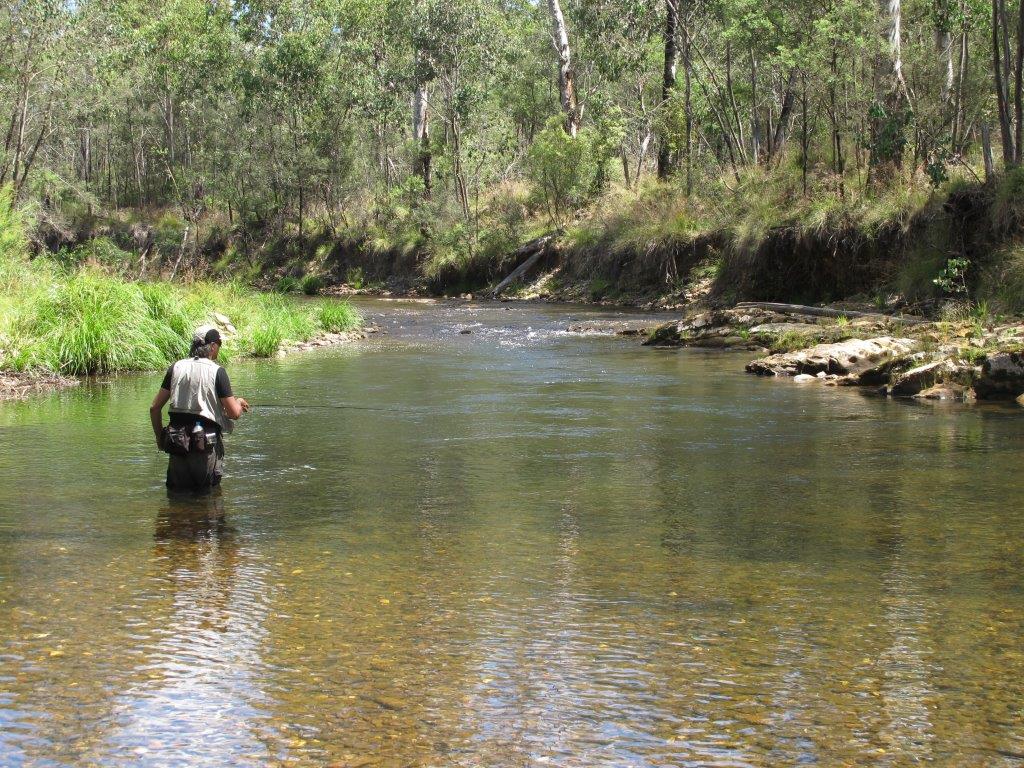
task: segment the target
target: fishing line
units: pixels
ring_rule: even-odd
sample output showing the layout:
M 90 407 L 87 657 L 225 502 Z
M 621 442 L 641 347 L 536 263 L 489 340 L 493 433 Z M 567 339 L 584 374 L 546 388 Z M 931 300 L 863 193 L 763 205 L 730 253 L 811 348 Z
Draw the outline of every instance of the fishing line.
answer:
M 250 408 L 257 409 L 342 409 L 375 411 L 413 414 L 419 412 L 407 409 L 388 408 L 367 406 L 363 406 L 344 404 L 306 404 L 302 405 L 296 404 L 266 403 L 259 404 L 250 404 Z

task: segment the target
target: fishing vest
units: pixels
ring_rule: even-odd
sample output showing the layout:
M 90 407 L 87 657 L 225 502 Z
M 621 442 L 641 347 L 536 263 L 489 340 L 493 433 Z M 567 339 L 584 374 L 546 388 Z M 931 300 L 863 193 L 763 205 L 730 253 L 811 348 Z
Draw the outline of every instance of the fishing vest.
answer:
M 219 425 L 224 432 L 232 432 L 233 422 L 225 416 L 219 399 L 216 394 L 216 376 L 220 366 L 213 361 L 205 358 L 186 358 L 175 363 L 172 369 L 170 392 L 169 411 L 201 416 Z

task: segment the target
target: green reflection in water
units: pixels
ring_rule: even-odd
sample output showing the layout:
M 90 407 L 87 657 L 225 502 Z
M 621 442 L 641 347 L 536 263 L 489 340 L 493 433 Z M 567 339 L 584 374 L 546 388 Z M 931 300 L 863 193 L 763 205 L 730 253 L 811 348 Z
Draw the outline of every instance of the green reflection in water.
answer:
M 230 440 L 224 494 L 201 502 L 169 503 L 161 489 L 163 461 L 152 447 L 145 412 L 158 376 L 126 378 L 0 410 L 0 764 L 236 764 L 652 766 L 826 764 L 1013 764 L 1024 751 L 1022 447 L 1021 419 L 1010 409 L 924 407 L 746 377 L 733 355 L 651 351 L 615 338 L 584 338 L 560 333 L 582 310 L 370 303 L 367 312 L 383 311 L 391 334 L 360 346 L 231 368 L 235 388 L 256 403 L 346 403 L 402 410 L 256 409 Z

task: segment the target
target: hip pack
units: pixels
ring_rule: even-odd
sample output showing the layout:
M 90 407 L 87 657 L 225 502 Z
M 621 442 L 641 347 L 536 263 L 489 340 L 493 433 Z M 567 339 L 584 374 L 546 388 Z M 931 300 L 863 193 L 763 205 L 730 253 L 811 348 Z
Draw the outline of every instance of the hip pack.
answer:
M 171 455 L 185 456 L 191 451 L 191 428 L 183 426 L 169 426 L 163 428 L 161 435 L 160 447 L 163 451 Z
M 192 453 L 207 453 L 215 449 L 217 442 L 216 434 L 208 434 L 205 429 L 201 431 L 193 431 L 193 428 L 186 426 L 173 426 L 169 425 L 163 428 L 161 435 L 160 448 L 168 454 L 182 456 Z

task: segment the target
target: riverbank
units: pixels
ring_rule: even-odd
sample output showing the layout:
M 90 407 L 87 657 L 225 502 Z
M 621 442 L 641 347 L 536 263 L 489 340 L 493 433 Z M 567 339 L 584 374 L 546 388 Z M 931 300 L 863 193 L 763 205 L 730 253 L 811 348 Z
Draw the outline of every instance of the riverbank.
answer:
M 744 350 L 761 354 L 745 366 L 751 374 L 791 378 L 795 383 L 834 386 L 863 386 L 893 397 L 972 402 L 978 400 L 1016 400 L 1024 406 L 1024 323 L 1018 319 L 999 322 L 966 307 L 951 312 L 940 321 L 877 314 L 834 311 L 834 317 L 820 317 L 818 307 L 781 308 L 751 303 L 728 309 L 693 313 L 661 325 L 652 331 L 644 344 L 655 347 L 690 347 Z
M 599 198 L 556 227 L 532 206 L 524 189 L 488 199 L 476 226 L 487 236 L 477 244 L 452 245 L 458 225 L 442 219 L 422 227 L 402 218 L 356 219 L 337 229 L 306 227 L 304 235 L 210 225 L 209 234 L 196 249 L 196 263 L 228 276 L 237 276 L 273 290 L 382 295 L 485 296 L 521 266 L 526 268 L 502 292 L 502 296 L 682 310 L 697 301 L 716 309 L 751 300 L 815 303 L 851 300 L 887 312 L 900 311 L 937 317 L 942 305 L 951 300 L 985 305 L 994 314 L 1024 313 L 1024 172 L 1015 169 L 984 182 L 959 177 L 936 186 L 919 177 L 899 178 L 883 189 L 861 189 L 833 177 L 805 191 L 788 168 L 772 171 L 748 170 L 734 188 L 724 177 L 689 195 L 672 182 L 625 189 L 613 185 Z

